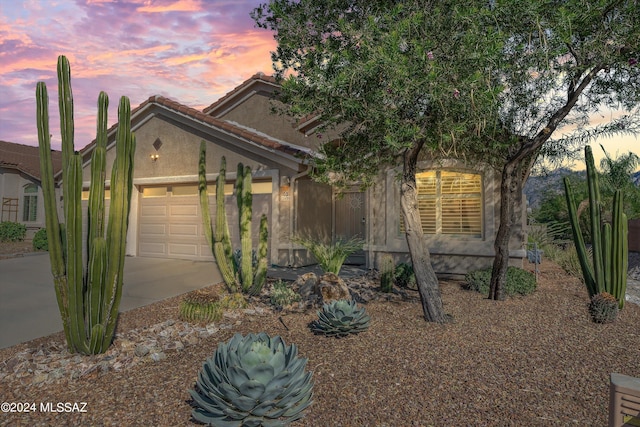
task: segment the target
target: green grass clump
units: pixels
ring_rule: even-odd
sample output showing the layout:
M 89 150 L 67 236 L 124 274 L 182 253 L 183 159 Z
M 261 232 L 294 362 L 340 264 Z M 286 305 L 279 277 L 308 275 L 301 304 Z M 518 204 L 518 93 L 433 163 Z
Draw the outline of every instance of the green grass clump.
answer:
M 536 288 L 535 276 L 531 273 L 519 268 L 510 266 L 508 267 L 505 288 L 505 294 L 509 296 L 522 295 L 528 295 L 534 292 Z M 476 291 L 488 296 L 489 292 L 491 276 L 491 268 L 478 270 L 468 273 L 465 277 L 465 282 L 468 289 Z

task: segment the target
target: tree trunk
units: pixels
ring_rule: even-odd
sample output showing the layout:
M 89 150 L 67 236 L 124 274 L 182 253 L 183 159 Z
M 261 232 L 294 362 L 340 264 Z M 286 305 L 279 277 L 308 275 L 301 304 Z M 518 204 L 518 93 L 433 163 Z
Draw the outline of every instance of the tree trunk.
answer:
M 492 270 L 489 295 L 488 299 L 499 300 L 504 300 L 504 288 L 506 281 L 506 276 L 509 260 L 509 243 L 511 235 L 511 230 L 514 220 L 515 208 L 514 210 L 515 194 L 518 186 L 514 175 L 517 168 L 511 163 L 507 163 L 503 168 L 501 182 L 501 187 L 500 224 L 494 242 L 495 255 Z
M 495 255 L 492 270 L 490 286 L 489 299 L 500 300 L 504 300 L 504 289 L 509 261 L 509 245 L 513 225 L 517 219 L 515 206 L 517 201 L 521 200 L 524 183 L 527 179 L 538 155 L 540 149 L 535 149 L 533 153 L 523 160 L 513 159 L 507 162 L 503 168 L 501 180 L 501 190 L 500 223 L 494 242 Z
M 415 176 L 417 159 L 422 144 L 418 144 L 405 153 L 402 179 L 401 184 L 401 204 L 405 227 L 405 232 L 422 306 L 425 320 L 430 322 L 445 323 L 449 318 L 444 312 L 438 280 L 432 267 L 430 259 L 430 254 L 425 242 L 418 207 L 417 188 Z

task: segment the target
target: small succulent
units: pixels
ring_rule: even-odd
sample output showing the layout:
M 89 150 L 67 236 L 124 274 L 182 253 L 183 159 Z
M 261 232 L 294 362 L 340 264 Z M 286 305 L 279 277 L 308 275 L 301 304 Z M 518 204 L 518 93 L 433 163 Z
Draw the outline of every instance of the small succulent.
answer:
M 296 292 L 285 282 L 281 280 L 274 283 L 272 288 L 270 297 L 270 301 L 274 306 L 278 307 L 282 307 L 290 305 L 295 302 L 301 299 L 300 295 Z
M 608 323 L 612 322 L 616 319 L 619 309 L 619 304 L 614 296 L 606 292 L 602 292 L 592 296 L 589 306 L 589 311 L 594 322 L 599 323 Z
M 202 290 L 196 290 L 185 295 L 180 303 L 179 311 L 179 315 L 182 320 L 189 322 L 209 322 L 218 321 L 222 318 L 223 312 L 221 305 L 219 295 Z
M 366 312 L 365 308 L 359 308 L 354 300 L 337 300 L 328 304 L 324 304 L 322 310 L 318 312 L 318 319 L 311 323 L 311 330 L 315 333 L 330 336 L 341 337 L 362 332 L 368 329 L 370 321 L 370 317 Z
M 280 336 L 271 337 L 265 333 L 244 335 L 237 334 L 226 343 L 220 343 L 213 357 L 207 359 L 198 375 L 195 390 L 189 390 L 196 407 L 192 412 L 193 418 L 203 423 L 218 426 L 283 426 L 301 418 L 303 410 L 312 403 L 312 388 L 311 373 L 305 372 L 307 359 L 297 357 L 297 347 L 293 344 L 287 346 Z

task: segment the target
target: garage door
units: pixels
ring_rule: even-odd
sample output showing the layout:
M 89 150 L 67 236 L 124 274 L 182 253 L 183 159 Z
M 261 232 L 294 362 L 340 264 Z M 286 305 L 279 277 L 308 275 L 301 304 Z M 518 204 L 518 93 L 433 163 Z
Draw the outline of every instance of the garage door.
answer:
M 198 194 L 197 184 L 182 185 L 146 186 L 141 189 L 141 198 L 139 210 L 138 245 L 138 256 L 200 260 L 213 260 L 212 252 L 204 236 L 203 226 Z M 255 185 L 254 193 L 263 191 L 269 187 L 269 194 L 254 194 L 254 219 L 259 217 L 263 210 L 269 217 L 271 201 L 270 181 L 267 186 L 261 185 Z M 233 233 L 237 229 L 235 198 L 227 197 L 227 212 L 233 212 L 235 215 L 228 215 L 230 229 L 232 233 L 232 240 L 237 241 Z M 215 199 L 210 196 L 210 207 L 212 216 L 215 215 Z M 232 186 L 229 186 L 228 193 L 231 193 Z M 212 186 L 210 193 L 216 189 Z M 255 233 L 257 237 L 257 227 Z

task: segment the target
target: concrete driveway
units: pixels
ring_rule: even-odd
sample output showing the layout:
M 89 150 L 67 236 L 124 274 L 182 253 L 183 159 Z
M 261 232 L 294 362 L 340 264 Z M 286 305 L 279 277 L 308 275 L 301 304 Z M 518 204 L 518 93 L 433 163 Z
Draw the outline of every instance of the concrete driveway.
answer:
M 9 347 L 16 344 L 51 334 L 62 330 L 62 324 L 56 300 L 48 252 L 16 258 L 0 260 L 0 348 Z M 217 283 L 222 281 L 214 262 L 204 262 L 151 258 L 127 257 L 125 262 L 123 292 L 120 308 L 122 312 Z

